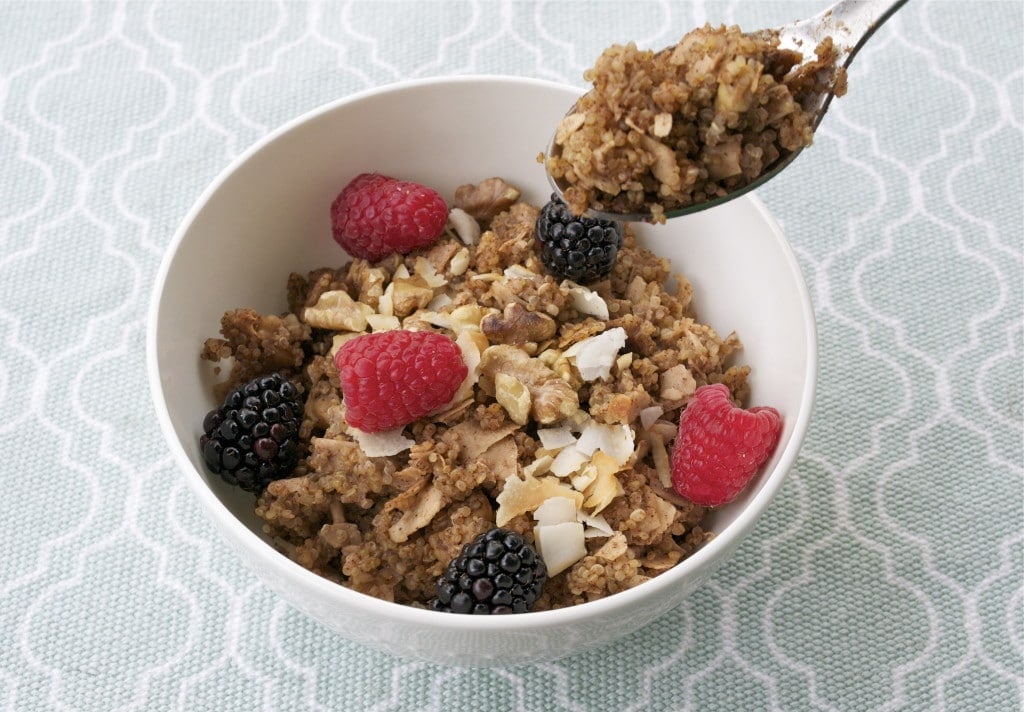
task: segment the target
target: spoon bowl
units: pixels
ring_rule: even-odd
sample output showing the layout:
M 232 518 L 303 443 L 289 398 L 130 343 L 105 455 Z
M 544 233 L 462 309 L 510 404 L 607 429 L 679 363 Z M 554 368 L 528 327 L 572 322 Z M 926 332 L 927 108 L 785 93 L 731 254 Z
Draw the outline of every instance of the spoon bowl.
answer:
M 909 0 L 840 0 L 827 9 L 812 17 L 772 30 L 762 30 L 755 34 L 778 36 L 780 49 L 797 51 L 802 54 L 803 60 L 790 71 L 815 60 L 812 49 L 831 36 L 835 49 L 834 66 L 846 69 L 856 54 L 877 29 Z M 674 218 L 702 211 L 730 201 L 757 188 L 773 178 L 793 162 L 803 149 L 799 148 L 785 153 L 754 179 L 726 194 L 664 211 L 664 218 Z M 655 219 L 649 211 L 621 213 L 592 209 L 586 211 L 589 216 L 602 219 L 637 222 L 651 222 Z M 816 130 L 836 94 L 834 89 L 817 95 L 808 109 L 813 112 L 812 129 Z M 555 178 L 548 172 L 548 180 L 555 194 L 561 199 L 570 185 L 564 178 Z M 560 156 L 561 148 L 553 135 L 546 156 Z M 576 107 L 575 103 L 568 113 L 573 113 Z

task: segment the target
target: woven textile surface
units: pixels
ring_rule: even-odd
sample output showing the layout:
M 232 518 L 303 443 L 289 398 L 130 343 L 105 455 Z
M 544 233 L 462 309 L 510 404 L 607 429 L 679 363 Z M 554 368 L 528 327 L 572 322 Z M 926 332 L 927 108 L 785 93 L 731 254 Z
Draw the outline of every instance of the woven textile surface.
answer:
M 779 496 L 748 539 L 707 585 L 668 615 L 608 647 L 543 664 L 492 670 L 452 668 L 402 660 L 347 642 L 295 611 L 257 581 L 220 540 L 177 471 L 157 426 L 145 375 L 146 312 L 155 271 L 179 221 L 206 185 L 230 160 L 283 122 L 336 97 L 403 79 L 452 74 L 521 74 L 585 87 L 582 74 L 604 47 L 620 41 L 661 48 L 703 22 L 772 27 L 820 10 L 823 2 L 604 1 L 260 2 L 0 2 L 0 565 L 0 710 L 576 710 L 1014 710 L 1024 695 L 1024 452 L 1024 295 L 1024 4 L 1018 1 L 913 0 L 880 30 L 851 67 L 849 94 L 833 105 L 811 148 L 780 178 L 757 191 L 791 240 L 812 294 L 818 320 L 821 363 L 815 414 L 804 448 Z

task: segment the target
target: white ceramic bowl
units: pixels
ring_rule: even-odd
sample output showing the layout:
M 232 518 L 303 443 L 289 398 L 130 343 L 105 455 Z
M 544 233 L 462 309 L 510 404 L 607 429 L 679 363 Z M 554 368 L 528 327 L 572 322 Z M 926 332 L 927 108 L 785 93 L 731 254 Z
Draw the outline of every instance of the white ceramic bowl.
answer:
M 340 99 L 290 122 L 241 155 L 203 192 L 171 241 L 156 281 L 149 320 L 147 369 L 159 422 L 184 477 L 221 533 L 263 582 L 298 609 L 347 638 L 396 654 L 438 663 L 496 665 L 544 661 L 603 644 L 638 629 L 679 604 L 731 554 L 775 496 L 801 445 L 811 412 L 816 378 L 816 332 L 811 302 L 798 265 L 778 226 L 757 198 L 750 197 L 658 227 L 639 226 L 640 239 L 693 281 L 698 316 L 724 334 L 736 329 L 746 346 L 740 358 L 752 366 L 753 404 L 773 404 L 785 417 L 779 446 L 759 477 L 738 499 L 714 513 L 712 527 L 718 536 L 674 569 L 634 589 L 568 609 L 507 616 L 481 617 L 439 613 L 390 603 L 352 591 L 313 574 L 276 551 L 261 531 L 251 497 L 231 488 L 204 469 L 198 443 L 203 415 L 213 406 L 208 371 L 198 358 L 202 340 L 217 333 L 222 312 L 242 305 L 273 313 L 286 309 L 284 286 L 288 273 L 341 263 L 343 256 L 331 237 L 328 207 L 338 191 L 358 172 L 376 171 L 431 185 L 450 201 L 457 185 L 499 175 L 523 189 L 526 200 L 542 205 L 550 194 L 542 167 L 535 161 L 561 115 L 580 93 L 576 88 L 521 78 L 463 76 L 390 85 Z

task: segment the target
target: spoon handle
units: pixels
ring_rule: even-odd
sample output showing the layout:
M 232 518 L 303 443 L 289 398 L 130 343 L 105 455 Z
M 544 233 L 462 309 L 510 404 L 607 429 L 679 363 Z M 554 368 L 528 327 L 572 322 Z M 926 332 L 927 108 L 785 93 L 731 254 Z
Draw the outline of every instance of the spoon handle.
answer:
M 814 56 L 811 50 L 827 37 L 831 37 L 837 51 L 836 64 L 845 68 L 849 66 L 854 56 L 881 25 L 909 0 L 839 0 L 831 6 L 815 16 L 779 28 L 779 41 L 781 47 L 798 51 L 804 55 L 806 61 L 810 61 Z M 817 129 L 835 96 L 831 91 L 821 97 L 812 128 Z M 763 182 L 768 177 L 763 177 L 757 183 Z
M 831 36 L 840 51 L 840 64 L 845 67 L 849 65 L 853 57 L 877 29 L 909 0 L 839 0 L 818 15 L 780 29 L 784 41 L 792 38 L 816 44 L 827 36 Z

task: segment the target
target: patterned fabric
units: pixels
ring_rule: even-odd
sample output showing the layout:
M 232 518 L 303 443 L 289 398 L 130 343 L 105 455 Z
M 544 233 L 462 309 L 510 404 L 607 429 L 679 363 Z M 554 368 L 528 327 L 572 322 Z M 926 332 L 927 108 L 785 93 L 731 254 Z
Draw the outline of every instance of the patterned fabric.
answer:
M 756 530 L 710 584 L 666 617 L 605 649 L 547 664 L 492 671 L 446 668 L 398 660 L 344 641 L 292 610 L 262 586 L 221 543 L 177 473 L 155 423 L 144 372 L 145 316 L 151 283 L 165 245 L 199 192 L 230 159 L 281 122 L 333 98 L 394 80 L 446 74 L 497 73 L 533 76 L 583 85 L 582 72 L 607 44 L 626 41 L 659 48 L 706 19 L 752 28 L 776 25 L 818 11 L 823 2 L 507 2 L 468 1 L 323 3 L 18 2 L 0 1 L 0 436 L 4 488 L 0 511 L 0 710 L 66 710 L 1011 710 L 1021 706 L 1024 627 L 1022 439 L 1022 164 L 1024 99 L 1024 11 L 1019 1 L 959 2 L 914 0 L 881 30 L 853 65 L 848 96 L 834 104 L 812 148 L 760 194 L 788 232 L 812 291 L 820 326 L 821 376 L 815 417 L 796 469 Z

